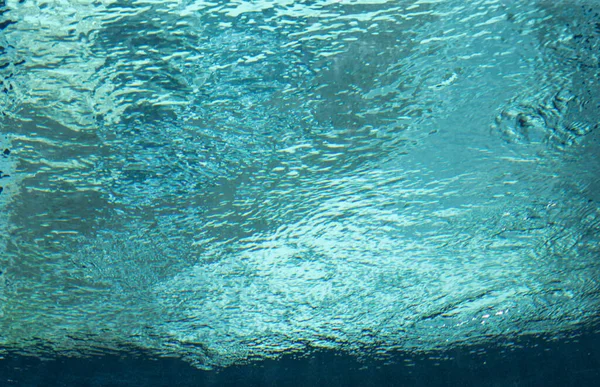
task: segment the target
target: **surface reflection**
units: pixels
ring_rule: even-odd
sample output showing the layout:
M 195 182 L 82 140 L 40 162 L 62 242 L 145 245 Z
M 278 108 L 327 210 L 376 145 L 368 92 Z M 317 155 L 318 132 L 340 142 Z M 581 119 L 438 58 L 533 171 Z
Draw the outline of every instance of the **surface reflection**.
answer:
M 78 354 L 133 344 L 160 354 L 182 355 L 201 368 L 316 348 L 333 348 L 359 355 L 368 347 L 381 354 L 398 347 L 415 352 L 533 333 L 567 335 L 576 328 L 597 322 L 599 266 L 596 259 L 599 247 L 597 85 L 598 14 L 590 5 L 483 1 L 410 2 L 358 1 L 82 2 L 5 2 L 0 55 L 2 147 L 12 152 L 0 160 L 0 170 L 9 174 L 1 183 L 0 334 L 1 346 L 39 353 L 49 350 Z

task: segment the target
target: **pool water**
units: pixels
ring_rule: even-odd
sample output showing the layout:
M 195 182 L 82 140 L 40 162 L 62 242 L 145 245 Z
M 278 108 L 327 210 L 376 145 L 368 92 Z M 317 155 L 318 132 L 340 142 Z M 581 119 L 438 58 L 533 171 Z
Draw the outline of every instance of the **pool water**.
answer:
M 411 368 L 398 351 L 412 359 L 468 348 L 489 346 L 510 352 L 531 338 L 569 342 L 598 328 L 600 302 L 600 164 L 599 93 L 600 3 L 592 1 L 398 0 L 83 1 L 1 0 L 0 5 L 0 293 L 0 353 L 47 358 L 58 354 L 72 360 L 114 354 L 131 347 L 153 358 L 179 358 L 192 367 L 207 370 L 333 351 L 351 362 L 385 362 Z

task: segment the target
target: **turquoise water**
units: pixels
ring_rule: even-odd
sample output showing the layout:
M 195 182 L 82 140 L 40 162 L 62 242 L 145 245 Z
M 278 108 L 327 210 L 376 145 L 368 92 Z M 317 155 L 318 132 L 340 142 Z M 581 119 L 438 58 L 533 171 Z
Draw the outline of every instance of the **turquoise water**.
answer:
M 0 35 L 0 107 L 1 155 L 0 232 L 0 347 L 40 356 L 57 352 L 74 356 L 115 352 L 122 346 L 136 346 L 161 356 L 182 356 L 198 367 L 207 368 L 321 348 L 343 351 L 359 357 L 384 357 L 396 348 L 418 353 L 470 343 L 507 342 L 524 335 L 566 336 L 598 322 L 600 264 L 598 88 L 599 7 L 590 1 L 392 1 L 378 0 L 290 1 L 10 1 L 4 2 Z

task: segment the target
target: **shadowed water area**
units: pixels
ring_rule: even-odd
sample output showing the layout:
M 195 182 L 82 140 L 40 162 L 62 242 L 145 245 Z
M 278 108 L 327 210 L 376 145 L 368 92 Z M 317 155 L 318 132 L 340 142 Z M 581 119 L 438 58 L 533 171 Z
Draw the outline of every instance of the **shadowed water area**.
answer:
M 394 350 L 422 353 L 468 344 L 505 343 L 525 335 L 562 338 L 598 323 L 600 303 L 600 163 L 599 92 L 600 6 L 590 1 L 401 0 L 249 1 L 86 1 L 1 0 L 0 13 L 0 349 L 42 356 L 58 353 L 73 357 L 116 352 L 123 346 L 134 346 L 157 356 L 178 356 L 203 369 L 328 348 L 360 358 L 383 358 Z

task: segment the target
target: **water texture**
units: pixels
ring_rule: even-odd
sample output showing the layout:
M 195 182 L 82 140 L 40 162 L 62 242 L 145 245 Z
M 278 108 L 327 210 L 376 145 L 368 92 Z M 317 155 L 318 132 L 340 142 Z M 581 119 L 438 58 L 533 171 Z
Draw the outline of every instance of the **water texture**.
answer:
M 136 346 L 163 356 L 181 356 L 203 369 L 324 347 L 361 356 L 384 356 L 394 350 L 425 352 L 468 343 L 507 342 L 522 335 L 539 334 L 561 337 L 598 322 L 600 263 L 600 171 L 599 94 L 600 4 L 594 1 L 427 0 L 227 1 L 0 0 L 0 187 L 0 347 L 25 353 L 83 355 L 117 351 L 123 346 Z

